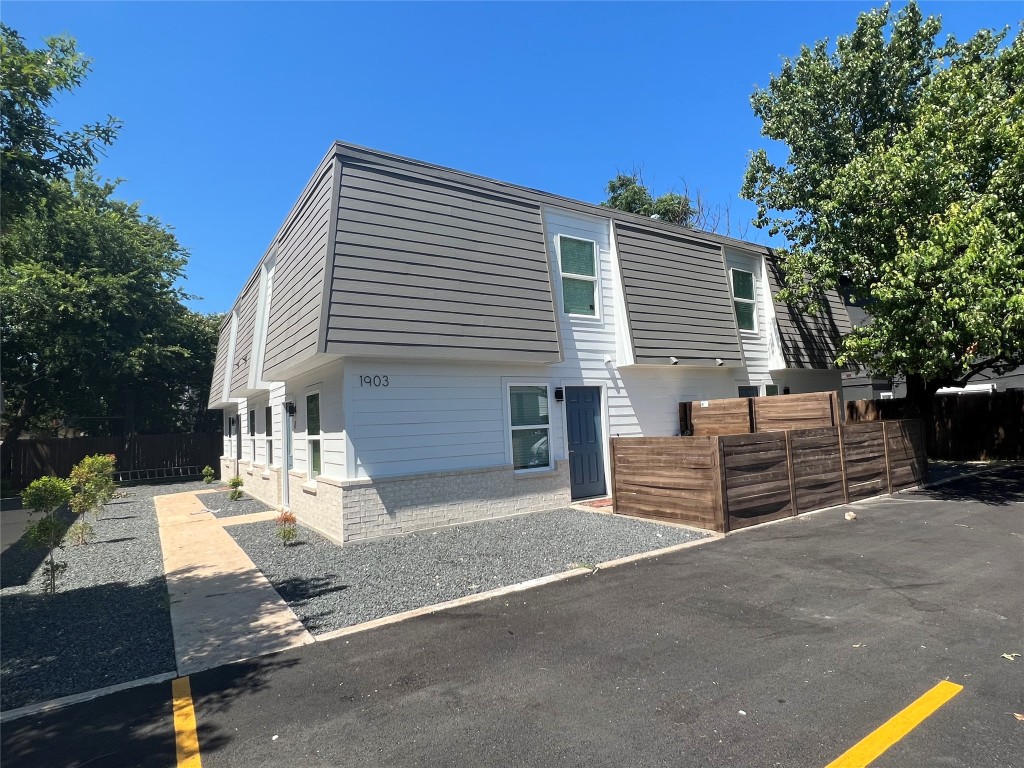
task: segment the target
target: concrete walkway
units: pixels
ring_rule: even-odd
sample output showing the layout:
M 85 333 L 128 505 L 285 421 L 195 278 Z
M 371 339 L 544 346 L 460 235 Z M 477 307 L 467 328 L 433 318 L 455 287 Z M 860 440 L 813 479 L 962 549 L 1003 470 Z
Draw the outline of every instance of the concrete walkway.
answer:
M 313 642 L 313 638 L 259 570 L 223 527 L 276 516 L 274 512 L 218 519 L 207 510 L 194 492 L 155 497 L 166 580 L 167 584 L 178 674 L 183 675 Z

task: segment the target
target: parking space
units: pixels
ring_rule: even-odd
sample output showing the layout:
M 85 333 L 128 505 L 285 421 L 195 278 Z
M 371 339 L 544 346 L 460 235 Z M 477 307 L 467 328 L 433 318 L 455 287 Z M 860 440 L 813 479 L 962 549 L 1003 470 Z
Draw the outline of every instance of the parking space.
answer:
M 1012 713 L 1024 711 L 1024 658 L 1004 658 L 1022 651 L 1024 521 L 1024 470 L 1012 468 L 935 489 L 856 505 L 857 519 L 847 521 L 842 507 L 747 531 L 714 543 L 557 584 L 195 675 L 190 680 L 203 766 L 272 765 L 460 765 L 829 766 L 899 713 L 947 681 L 963 689 L 931 709 L 870 765 L 903 768 L 931 765 L 1014 766 L 1024 752 L 1024 726 Z M 32 730 L 44 731 L 72 744 L 88 719 L 73 709 L 4 727 L 4 752 L 23 765 L 55 764 L 44 751 L 24 750 Z M 115 697 L 89 705 L 98 722 L 132 703 Z M 171 731 L 171 715 L 154 711 L 153 718 Z M 168 703 L 171 684 L 159 687 Z M 79 751 L 81 762 L 99 756 Z

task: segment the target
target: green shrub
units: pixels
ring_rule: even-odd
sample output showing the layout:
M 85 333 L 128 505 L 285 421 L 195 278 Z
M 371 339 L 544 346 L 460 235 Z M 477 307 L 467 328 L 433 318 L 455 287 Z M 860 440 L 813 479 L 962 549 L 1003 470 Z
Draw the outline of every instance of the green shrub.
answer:
M 68 528 L 67 534 L 72 542 L 77 545 L 86 545 L 94 534 L 93 526 L 85 520 L 78 520 Z
M 202 470 L 202 474 L 205 484 L 211 484 L 215 478 L 216 472 L 211 466 L 207 465 Z
M 48 550 L 48 560 L 44 569 L 46 577 L 46 593 L 53 595 L 56 590 L 56 576 L 67 564 L 55 562 L 54 553 L 60 547 L 66 529 L 65 524 L 54 515 L 58 509 L 69 503 L 72 495 L 71 482 L 50 475 L 33 481 L 22 494 L 22 504 L 34 513 L 43 514 L 43 518 L 31 524 L 26 531 L 27 541 Z
M 244 484 L 244 482 L 240 476 L 235 476 L 229 480 L 228 485 L 232 489 L 229 498 L 232 502 L 241 499 L 244 495 L 241 489 Z
M 112 454 L 96 454 L 84 458 L 72 468 L 70 480 L 75 492 L 71 500 L 71 508 L 74 513 L 80 515 L 91 511 L 97 519 L 104 505 L 113 498 L 116 486 L 113 480 L 113 475 L 116 469 L 116 457 Z
M 288 511 L 282 511 L 276 519 L 277 526 L 276 535 L 281 539 L 283 546 L 287 547 L 298 535 L 297 526 L 297 521 L 294 515 Z

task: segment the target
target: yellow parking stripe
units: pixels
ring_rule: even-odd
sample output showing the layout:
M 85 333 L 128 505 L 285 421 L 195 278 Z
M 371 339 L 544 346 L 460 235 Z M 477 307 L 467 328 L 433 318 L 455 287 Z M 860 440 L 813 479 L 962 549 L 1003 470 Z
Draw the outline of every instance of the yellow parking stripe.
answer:
M 178 768 L 201 768 L 202 764 L 200 755 L 195 716 L 190 687 L 189 676 L 172 680 L 173 714 L 175 733 L 177 764 Z
M 875 760 L 937 710 L 961 691 L 963 686 L 943 680 L 915 701 L 867 736 L 830 764 L 825 768 L 863 768 Z

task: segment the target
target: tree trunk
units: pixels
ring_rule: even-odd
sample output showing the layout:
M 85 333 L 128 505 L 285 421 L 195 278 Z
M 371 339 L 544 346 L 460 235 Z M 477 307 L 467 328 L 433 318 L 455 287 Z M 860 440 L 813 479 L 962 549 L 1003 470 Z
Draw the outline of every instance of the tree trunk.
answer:
M 22 401 L 21 405 L 10 419 L 8 425 L 8 429 L 3 440 L 1 447 L 5 449 L 10 447 L 11 444 L 18 439 L 24 430 L 33 414 L 31 405 L 27 399 Z

